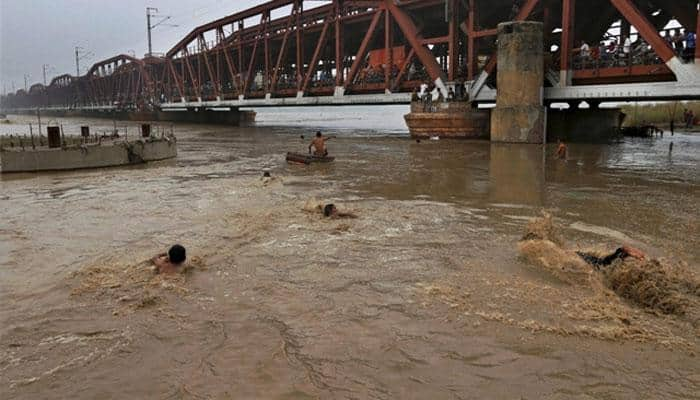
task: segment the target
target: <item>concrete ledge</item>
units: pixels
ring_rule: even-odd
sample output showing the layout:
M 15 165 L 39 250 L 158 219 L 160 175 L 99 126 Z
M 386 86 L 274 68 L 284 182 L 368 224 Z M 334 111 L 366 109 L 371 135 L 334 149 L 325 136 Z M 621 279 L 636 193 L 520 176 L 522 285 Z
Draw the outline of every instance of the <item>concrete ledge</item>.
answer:
M 119 166 L 167 159 L 176 157 L 177 153 L 176 139 L 172 138 L 148 141 L 118 142 L 100 145 L 91 145 L 76 147 L 51 149 L 45 148 L 34 150 L 11 150 L 5 149 L 0 152 L 0 172 L 4 173 L 15 172 L 29 172 L 67 170 Z
M 170 109 L 166 111 L 151 111 L 97 110 L 75 110 L 41 109 L 42 116 L 59 117 L 98 118 L 104 118 L 129 121 L 150 122 L 174 122 L 191 123 L 214 124 L 239 126 L 241 122 L 249 123 L 254 122 L 256 115 L 254 111 L 245 110 L 241 111 L 236 109 L 230 110 L 218 110 L 218 111 L 203 109 L 196 111 L 181 107 L 177 109 Z M 22 110 L 17 113 L 25 114 L 36 115 L 36 110 Z

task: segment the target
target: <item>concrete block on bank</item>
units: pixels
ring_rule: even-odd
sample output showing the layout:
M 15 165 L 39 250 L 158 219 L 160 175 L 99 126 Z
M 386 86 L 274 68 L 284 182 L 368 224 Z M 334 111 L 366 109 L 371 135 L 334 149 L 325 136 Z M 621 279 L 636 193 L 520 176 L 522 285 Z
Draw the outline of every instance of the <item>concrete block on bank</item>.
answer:
M 176 157 L 177 153 L 176 139 L 171 138 L 153 140 L 126 142 L 120 141 L 118 142 L 50 149 L 44 148 L 34 150 L 6 149 L 0 152 L 0 172 L 4 173 L 13 172 L 30 172 L 68 170 L 119 166 L 167 159 Z

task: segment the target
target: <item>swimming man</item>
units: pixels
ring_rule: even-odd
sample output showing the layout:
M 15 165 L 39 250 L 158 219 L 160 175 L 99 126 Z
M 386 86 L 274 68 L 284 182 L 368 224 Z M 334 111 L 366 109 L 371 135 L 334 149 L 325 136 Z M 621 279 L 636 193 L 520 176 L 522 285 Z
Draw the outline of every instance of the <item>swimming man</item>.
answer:
M 613 253 L 607 256 L 601 257 L 588 253 L 578 251 L 575 253 L 587 263 L 594 267 L 597 271 L 604 267 L 609 266 L 618 260 L 624 260 L 629 257 L 641 260 L 645 259 L 646 255 L 640 250 L 628 246 L 624 246 L 619 248 Z
M 323 207 L 323 213 L 325 217 L 333 219 L 351 218 L 353 219 L 358 217 L 354 214 L 349 212 L 340 212 L 334 204 L 328 204 Z
M 156 256 L 151 260 L 156 267 L 158 273 L 175 273 L 180 271 L 182 266 L 186 260 L 186 250 L 183 246 L 176 244 L 171 247 L 167 253 L 163 253 Z

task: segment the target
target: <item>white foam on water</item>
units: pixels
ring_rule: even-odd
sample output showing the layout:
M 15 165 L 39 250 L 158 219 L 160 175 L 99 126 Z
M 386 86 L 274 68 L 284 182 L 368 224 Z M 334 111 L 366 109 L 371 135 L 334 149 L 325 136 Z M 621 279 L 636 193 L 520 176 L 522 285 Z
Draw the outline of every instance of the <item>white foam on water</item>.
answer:
M 570 228 L 581 232 L 595 234 L 617 240 L 626 243 L 638 245 L 642 243 L 619 231 L 610 228 L 594 225 L 587 224 L 582 222 L 575 222 L 569 225 Z

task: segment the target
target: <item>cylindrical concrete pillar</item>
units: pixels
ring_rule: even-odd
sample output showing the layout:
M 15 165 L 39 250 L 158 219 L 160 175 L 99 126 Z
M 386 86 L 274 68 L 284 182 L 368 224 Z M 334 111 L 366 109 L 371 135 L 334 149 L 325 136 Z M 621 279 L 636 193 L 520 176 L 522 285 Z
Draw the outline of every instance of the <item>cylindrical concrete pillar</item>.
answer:
M 502 23 L 498 25 L 497 106 L 492 112 L 491 129 L 491 140 L 497 142 L 528 143 L 545 143 L 545 109 L 543 102 L 544 65 L 543 60 L 543 23 L 524 21 Z

